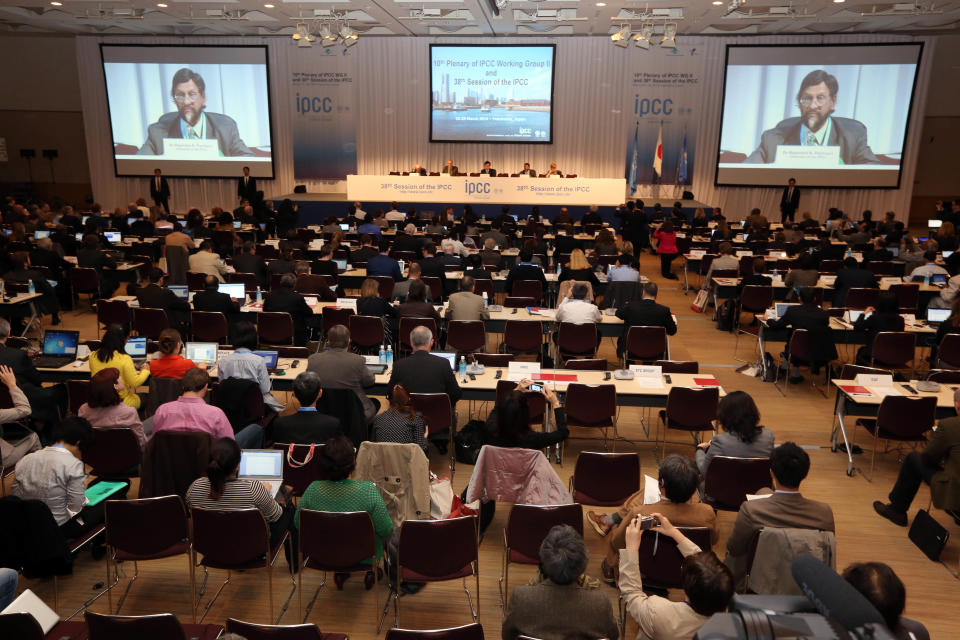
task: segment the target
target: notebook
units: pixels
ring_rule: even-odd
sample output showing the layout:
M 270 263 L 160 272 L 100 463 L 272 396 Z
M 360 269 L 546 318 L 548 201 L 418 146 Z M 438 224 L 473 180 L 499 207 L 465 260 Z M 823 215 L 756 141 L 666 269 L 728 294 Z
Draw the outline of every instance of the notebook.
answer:
M 49 230 L 36 230 L 34 233 L 34 239 L 38 240 L 42 238 L 48 238 L 52 232 Z
M 201 362 L 211 365 L 217 363 L 218 343 L 187 342 L 185 346 L 185 352 L 184 357 L 196 363 Z
M 283 457 L 285 452 L 281 450 L 251 449 L 246 449 L 241 451 L 241 459 L 238 477 L 241 479 L 258 480 L 265 484 L 272 497 L 276 496 L 283 483 Z
M 28 613 L 35 619 L 42 629 L 45 635 L 60 621 L 59 615 L 29 589 L 27 589 L 0 613 L 1 614 Z
M 75 360 L 79 341 L 79 331 L 57 330 L 49 330 L 44 332 L 42 352 L 41 356 L 36 359 L 34 363 L 36 367 L 45 368 L 60 368 Z

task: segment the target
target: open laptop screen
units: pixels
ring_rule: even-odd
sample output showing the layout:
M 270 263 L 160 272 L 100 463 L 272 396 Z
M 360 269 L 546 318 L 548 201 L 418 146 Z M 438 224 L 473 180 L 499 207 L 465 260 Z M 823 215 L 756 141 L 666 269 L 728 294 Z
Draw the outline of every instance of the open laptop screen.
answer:
M 269 369 L 275 368 L 277 366 L 278 358 L 278 351 L 269 351 L 263 350 L 261 351 L 253 351 L 254 354 L 262 357 L 265 361 L 266 367 Z
M 430 351 L 431 355 L 442 357 L 447 359 L 450 364 L 452 370 L 456 370 L 456 352 L 431 352 Z
M 43 345 L 43 354 L 57 356 L 72 355 L 76 355 L 79 341 L 79 332 L 75 331 L 45 331 Z
M 189 299 L 189 291 L 187 285 L 168 285 L 168 289 L 175 294 L 178 298 L 185 299 Z
M 241 456 L 239 476 L 248 477 L 257 477 L 274 478 L 283 476 L 283 450 L 242 450 Z
M 244 283 L 220 283 L 218 286 L 218 293 L 227 293 L 230 297 L 243 301 L 245 298 L 245 287 Z
M 107 241 L 112 244 L 118 244 L 122 242 L 122 237 L 121 232 L 117 231 L 105 231 L 104 235 Z
M 952 310 L 948 309 L 928 308 L 927 311 L 927 319 L 929 322 L 940 323 L 944 322 L 950 317 Z
M 146 357 L 147 353 L 146 346 L 146 337 L 136 337 L 128 339 L 125 345 L 125 353 L 135 358 L 140 357 Z
M 188 342 L 185 346 L 185 358 L 196 362 L 204 362 L 210 364 L 217 362 L 217 355 L 218 347 L 217 343 Z

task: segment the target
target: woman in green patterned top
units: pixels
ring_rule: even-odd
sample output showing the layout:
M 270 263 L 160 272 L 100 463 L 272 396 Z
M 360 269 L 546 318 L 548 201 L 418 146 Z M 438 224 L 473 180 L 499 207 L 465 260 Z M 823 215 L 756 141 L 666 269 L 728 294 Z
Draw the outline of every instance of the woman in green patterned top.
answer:
M 327 441 L 317 452 L 321 474 L 324 480 L 314 481 L 308 487 L 300 500 L 295 522 L 299 529 L 299 512 L 304 509 L 335 512 L 350 512 L 365 511 L 370 514 L 377 538 L 377 561 L 383 556 L 383 541 L 388 539 L 393 529 L 393 524 L 377 487 L 373 482 L 352 480 L 350 477 L 356 466 L 356 458 L 352 441 L 341 435 Z M 339 589 L 349 574 L 335 574 L 335 580 Z M 365 580 L 366 589 L 370 589 L 373 584 L 373 573 L 368 571 Z

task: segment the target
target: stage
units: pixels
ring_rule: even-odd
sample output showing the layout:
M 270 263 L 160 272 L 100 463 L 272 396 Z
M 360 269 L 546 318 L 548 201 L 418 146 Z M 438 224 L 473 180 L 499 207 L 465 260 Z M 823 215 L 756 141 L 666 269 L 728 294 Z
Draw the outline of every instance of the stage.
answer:
M 323 220 L 332 215 L 341 218 L 347 215 L 352 201 L 347 199 L 347 193 L 295 193 L 271 197 L 276 208 L 286 198 L 299 205 L 300 225 L 322 224 Z M 399 202 L 399 210 L 404 211 L 413 206 L 421 215 L 433 210 L 438 216 L 446 205 L 434 203 L 420 203 L 413 201 Z M 680 200 L 684 214 L 690 222 L 697 208 L 703 207 L 708 217 L 712 216 L 713 206 L 694 200 Z M 471 206 L 476 213 L 489 219 L 499 215 L 504 205 L 475 203 Z M 677 200 L 669 199 L 653 200 L 649 198 L 643 198 L 646 213 L 652 213 L 654 205 L 659 201 L 664 210 L 670 210 Z M 380 208 L 385 212 L 391 209 L 391 202 L 362 201 L 363 211 L 373 212 Z M 561 205 L 540 205 L 540 215 L 552 221 L 559 212 Z M 617 222 L 614 206 L 599 206 L 598 210 L 604 220 L 613 224 Z M 532 205 L 526 204 L 511 205 L 510 213 L 524 219 L 529 215 Z M 576 220 L 588 211 L 589 207 L 572 205 L 566 207 Z M 458 216 L 462 213 L 463 203 L 450 202 Z

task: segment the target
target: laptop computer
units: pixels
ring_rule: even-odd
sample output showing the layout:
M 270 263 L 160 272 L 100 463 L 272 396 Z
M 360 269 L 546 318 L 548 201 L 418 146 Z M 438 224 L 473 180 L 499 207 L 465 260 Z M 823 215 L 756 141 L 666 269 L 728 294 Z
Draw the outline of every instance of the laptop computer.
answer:
M 931 277 L 931 284 L 946 284 L 948 280 L 948 274 L 933 274 Z
M 341 230 L 345 232 L 349 231 L 350 227 L 351 226 L 347 223 L 339 223 L 339 226 Z
M 946 321 L 950 317 L 952 310 L 948 309 L 930 308 L 928 306 L 927 313 L 927 322 L 932 323 L 936 323 L 938 324 Z
M 238 478 L 250 480 L 259 480 L 266 486 L 272 497 L 276 496 L 283 483 L 283 457 L 285 452 L 281 450 L 251 449 L 242 450 Z
M 234 229 L 241 229 L 242 227 L 242 221 L 238 220 L 233 220 L 233 225 Z
M 940 252 L 942 257 L 945 260 L 951 256 L 952 254 L 953 256 L 954 251 L 944 250 Z
M 336 259 L 332 260 L 337 264 L 337 267 L 340 272 L 345 271 L 347 268 L 347 260 L 345 259 Z
M 49 230 L 36 230 L 34 233 L 34 240 L 38 240 L 42 238 L 48 238 L 52 232 Z
M 74 361 L 76 357 L 79 340 L 79 331 L 59 330 L 49 330 L 44 332 L 41 355 L 33 362 L 37 368 L 60 368 Z
M 218 292 L 227 294 L 232 298 L 242 301 L 246 300 L 245 284 L 239 282 L 237 283 L 220 283 L 218 286 Z
M 936 219 L 931 219 L 929 220 L 928 221 L 928 228 L 934 229 L 939 228 L 942 226 L 943 222 L 942 220 Z
M 128 339 L 125 345 L 125 353 L 131 357 L 135 363 L 139 364 L 145 361 L 147 356 L 147 352 L 146 337 L 133 337 Z
M 264 359 L 268 373 L 272 373 L 276 370 L 278 361 L 278 351 L 261 350 L 251 352 Z
M 217 361 L 218 347 L 218 343 L 194 342 L 186 342 L 184 357 L 196 363 L 202 362 L 208 365 L 214 365 Z
M 127 220 L 127 226 L 131 226 L 136 222 L 142 218 L 134 217 L 128 217 Z
M 457 369 L 457 362 L 456 358 L 457 354 L 454 352 L 430 352 L 431 355 L 442 357 L 447 359 L 451 367 L 451 370 L 456 371 Z
M 112 244 L 118 244 L 122 243 L 122 236 L 121 232 L 117 231 L 105 231 L 104 235 L 107 241 Z
M 187 285 L 168 285 L 168 289 L 175 294 L 178 298 L 183 299 L 189 299 L 189 289 Z
M 776 318 L 778 319 L 782 318 L 789 308 L 793 306 L 797 306 L 798 303 L 793 303 L 775 302 L 775 308 Z

